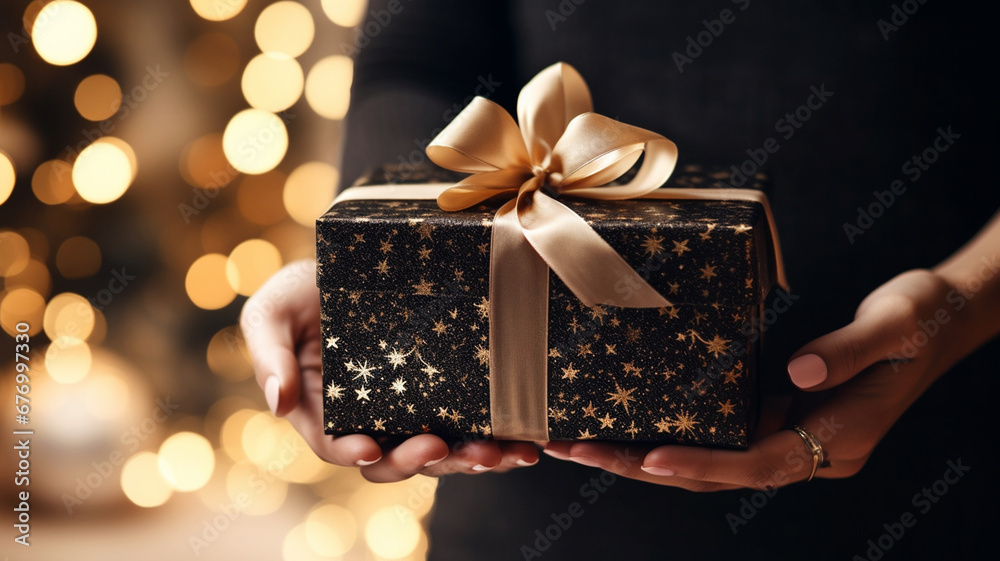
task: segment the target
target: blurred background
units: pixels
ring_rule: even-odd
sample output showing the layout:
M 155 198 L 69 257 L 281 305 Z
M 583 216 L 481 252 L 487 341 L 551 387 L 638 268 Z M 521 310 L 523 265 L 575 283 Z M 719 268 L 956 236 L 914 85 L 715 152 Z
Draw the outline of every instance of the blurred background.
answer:
M 286 262 L 314 256 L 314 220 L 331 203 L 338 179 L 338 145 L 352 78 L 351 48 L 366 0 L 132 0 L 4 0 L 0 5 L 0 233 L 0 425 L 4 430 L 0 550 L 18 559 L 106 559 L 141 553 L 144 559 L 423 559 L 428 545 L 422 521 L 432 507 L 435 480 L 419 476 L 397 485 L 369 485 L 354 471 L 322 463 L 287 422 L 271 415 L 257 386 L 236 321 L 245 298 Z M 27 486 L 16 484 L 15 430 L 31 430 Z M 15 544 L 17 493 L 29 490 L 30 548 Z M 27 423 L 16 422 L 17 362 L 28 363 Z M 15 338 L 20 332 L 29 335 L 27 359 L 15 360 Z

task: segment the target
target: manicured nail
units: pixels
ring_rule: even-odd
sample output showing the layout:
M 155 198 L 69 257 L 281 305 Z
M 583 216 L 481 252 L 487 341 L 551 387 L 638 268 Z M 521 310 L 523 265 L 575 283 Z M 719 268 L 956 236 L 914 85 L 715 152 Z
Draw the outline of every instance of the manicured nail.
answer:
M 356 461 L 356 465 L 360 467 L 371 465 L 377 462 L 377 461 L 382 458 L 376 458 L 378 459 L 368 461 L 364 460 L 360 460 L 360 459 Z
M 550 449 L 543 449 L 542 451 L 546 454 L 557 459 L 564 460 L 568 460 L 569 456 L 555 451 Z
M 571 456 L 569 460 L 586 466 L 598 468 L 601 464 L 597 461 L 595 459 L 583 456 Z
M 671 476 L 675 475 L 675 471 L 671 469 L 663 467 L 655 466 L 642 466 L 641 469 L 647 473 L 657 476 Z
M 280 382 L 276 376 L 270 376 L 265 383 L 264 393 L 266 402 L 272 413 L 276 415 L 277 410 L 279 403 Z
M 790 377 L 793 383 L 797 386 L 804 389 L 813 387 L 825 381 L 828 373 L 827 366 L 821 357 L 815 354 L 808 354 L 796 358 L 787 364 L 787 369 Z
M 519 466 L 526 467 L 534 465 L 538 463 L 538 459 L 537 458 L 533 461 L 529 461 L 522 459 L 518 459 L 515 463 Z
M 493 469 L 492 467 L 488 467 L 481 464 L 478 464 L 474 466 L 473 465 L 472 470 L 478 472 L 482 472 L 487 471 Z
M 424 464 L 424 468 L 430 467 L 434 465 L 439 463 L 448 457 L 448 453 L 446 455 L 442 457 L 437 459 L 431 460 Z

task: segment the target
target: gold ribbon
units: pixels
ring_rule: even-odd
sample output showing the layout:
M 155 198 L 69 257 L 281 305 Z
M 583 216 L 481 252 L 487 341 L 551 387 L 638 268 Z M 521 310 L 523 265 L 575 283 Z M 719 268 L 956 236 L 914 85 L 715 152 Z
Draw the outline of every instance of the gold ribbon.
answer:
M 497 211 L 493 225 L 490 258 L 490 386 L 492 435 L 497 439 L 548 441 L 547 404 L 547 350 L 548 271 L 550 267 L 585 306 L 604 305 L 637 308 L 657 308 L 671 305 L 577 214 L 553 198 L 564 195 L 603 200 L 638 198 L 673 199 L 745 200 L 761 203 L 766 213 L 774 244 L 779 285 L 786 286 L 777 238 L 766 197 L 760 192 L 744 189 L 658 189 L 672 174 L 677 161 L 677 147 L 661 135 L 592 113 L 589 90 L 577 71 L 563 62 L 544 69 L 521 90 L 517 106 L 520 127 L 501 106 L 477 96 L 426 148 L 429 158 L 442 167 L 472 174 L 457 184 L 431 184 L 348 188 L 333 203 L 356 199 L 435 199 L 444 211 L 460 211 L 502 194 L 514 197 Z M 643 162 L 633 179 L 624 185 L 605 186 L 628 171 L 645 152 Z

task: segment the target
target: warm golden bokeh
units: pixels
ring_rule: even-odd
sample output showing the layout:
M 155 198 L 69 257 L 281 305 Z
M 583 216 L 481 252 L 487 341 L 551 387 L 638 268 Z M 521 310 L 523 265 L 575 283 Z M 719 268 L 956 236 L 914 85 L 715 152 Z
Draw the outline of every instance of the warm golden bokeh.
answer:
M 272 170 L 281 162 L 287 152 L 289 140 L 287 130 L 282 120 L 276 114 L 258 109 L 247 109 L 238 113 L 229 121 L 223 136 L 223 148 L 227 159 L 236 170 L 250 174 L 261 174 Z
M 310 548 L 321 556 L 335 557 L 343 555 L 353 547 L 357 536 L 358 525 L 354 514 L 342 506 L 334 503 L 321 503 L 312 510 L 307 517 L 304 525 L 305 536 Z
M 237 192 L 237 203 L 239 211 L 249 221 L 255 224 L 265 226 L 274 224 L 287 216 L 283 203 L 282 194 L 287 175 L 280 171 L 274 170 L 263 174 L 246 176 L 240 181 Z
M 33 20 L 33 24 L 30 28 L 32 41 L 40 57 L 48 63 L 59 66 L 65 66 L 77 63 L 88 55 L 96 43 L 98 30 L 93 14 L 87 7 L 78 2 L 70 0 L 56 0 L 45 5 Z
M 376 555 L 386 559 L 400 559 L 409 556 L 417 547 L 420 542 L 423 531 L 414 513 L 402 505 L 395 505 L 380 509 L 371 516 L 365 525 L 364 534 L 369 547 Z
M 201 17 L 210 21 L 222 21 L 230 19 L 239 14 L 247 4 L 247 0 L 190 0 L 190 3 L 195 12 Z
M 5 277 L 20 273 L 27 265 L 30 258 L 30 247 L 27 240 L 17 232 L 10 230 L 0 230 L 0 277 Z
M 310 106 L 317 114 L 328 119 L 337 120 L 343 119 L 346 114 L 350 99 L 350 90 L 353 78 L 353 62 L 350 58 L 340 55 L 333 55 L 324 58 L 317 62 L 310 70 L 307 77 L 305 87 L 305 96 Z
M 229 184 L 235 174 L 231 172 L 223 150 L 222 140 L 223 136 L 219 133 L 212 133 L 201 136 L 186 146 L 180 157 L 180 171 L 185 180 L 192 186 L 209 189 L 224 187 Z
M 296 2 L 285 0 L 272 3 L 262 10 L 256 22 L 254 33 L 258 46 L 262 52 L 287 58 L 297 57 L 304 53 L 312 43 L 315 33 L 315 25 L 311 14 L 307 8 Z
M 214 451 L 209 441 L 204 437 L 193 432 L 186 431 L 177 433 L 169 437 L 161 444 L 158 454 L 158 463 L 161 473 L 167 481 L 175 490 L 187 492 L 199 489 L 207 483 L 211 477 L 215 466 L 215 458 Z
M 270 53 L 261 53 L 253 58 L 247 65 L 242 76 L 241 86 L 245 98 L 252 107 L 276 113 L 287 109 L 296 103 L 302 94 L 304 86 L 304 76 L 300 65 L 295 59 Z
M 0 293 L 0 325 L 6 333 L 12 337 L 19 333 L 16 329 L 17 324 L 23 322 L 29 324 L 28 334 L 34 336 L 42 330 L 42 319 L 45 308 L 45 299 L 33 289 L 24 287 L 19 287 L 1 292 Z
M 230 382 L 238 382 L 249 378 L 254 375 L 245 341 L 240 332 L 235 326 L 228 326 L 217 332 L 209 342 L 206 352 L 207 363 L 212 372 Z
M 322 0 L 321 5 L 322 9 L 328 18 L 334 23 L 340 26 L 350 28 L 360 24 L 363 18 L 368 3 L 367 0 Z
M 100 248 L 96 242 L 84 236 L 74 236 L 67 239 L 60 244 L 56 254 L 56 267 L 62 276 L 69 279 L 84 278 L 92 276 L 100 269 L 102 257 Z
M 66 292 L 53 297 L 46 307 L 43 319 L 43 328 L 50 340 L 54 341 L 61 337 L 65 336 L 84 341 L 90 336 L 94 329 L 96 322 L 96 313 L 91 303 L 78 294 Z
M 100 121 L 110 118 L 118 111 L 122 103 L 122 92 L 119 83 L 108 75 L 96 74 L 86 78 L 79 83 L 74 94 L 74 104 L 81 116 L 92 121 Z
M 202 256 L 193 263 L 188 270 L 185 282 L 185 286 L 188 296 L 195 305 L 203 309 L 212 310 L 223 308 L 232 302 L 236 294 L 229 284 L 226 276 L 227 256 L 215 253 Z
M 72 180 L 72 165 L 62 160 L 51 160 L 38 165 L 32 177 L 32 190 L 39 201 L 48 205 L 55 205 L 65 203 L 71 200 L 76 192 Z
M 92 362 L 92 352 L 90 346 L 84 341 L 75 337 L 66 335 L 56 338 L 48 347 L 45 354 L 45 368 L 48 374 L 53 380 L 65 384 L 74 384 L 85 378 L 90 371 Z
M 72 179 L 76 190 L 84 200 L 96 204 L 107 204 L 120 198 L 130 186 L 135 176 L 134 153 L 131 154 L 118 143 L 111 141 L 107 136 L 83 149 L 73 166 Z
M 132 456 L 124 465 L 121 470 L 120 482 L 123 491 L 128 499 L 138 506 L 149 508 L 159 506 L 169 500 L 173 493 L 173 489 L 162 475 L 159 469 L 157 453 L 145 451 Z
M 47 298 L 51 291 L 52 281 L 50 272 L 44 262 L 36 258 L 32 257 L 24 268 L 19 273 L 7 276 L 5 282 L 5 288 L 10 289 L 21 287 L 29 288 L 40 294 L 43 298 Z
M 10 63 L 0 63 L 0 106 L 13 104 L 21 98 L 25 88 L 25 79 L 23 71 L 18 67 Z
M 14 189 L 16 181 L 16 172 L 13 164 L 8 155 L 0 150 L 0 206 L 6 201 L 12 193 Z
M 283 264 L 280 253 L 274 245 L 264 240 L 258 239 L 252 239 L 240 243 L 230 254 L 227 262 L 226 275 L 230 285 L 239 295 L 250 296 L 272 275 L 278 271 Z
M 300 224 L 311 228 L 315 226 L 315 221 L 329 207 L 333 200 L 339 178 L 339 171 L 331 165 L 323 162 L 309 162 L 298 167 L 289 176 L 284 186 L 283 201 L 285 208 L 290 216 Z

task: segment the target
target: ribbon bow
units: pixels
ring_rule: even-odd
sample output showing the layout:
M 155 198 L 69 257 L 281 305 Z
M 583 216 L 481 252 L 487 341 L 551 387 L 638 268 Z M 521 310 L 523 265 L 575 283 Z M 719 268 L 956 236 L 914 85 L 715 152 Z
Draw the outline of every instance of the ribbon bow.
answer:
M 633 270 L 631 266 L 577 214 L 554 198 L 564 195 L 603 200 L 618 200 L 639 197 L 659 188 L 673 172 L 678 157 L 675 144 L 661 135 L 590 112 L 592 104 L 589 90 L 581 75 L 567 63 L 556 63 L 536 75 L 520 92 L 517 105 L 520 127 L 501 106 L 477 96 L 425 149 L 430 159 L 442 167 L 472 174 L 439 195 L 438 204 L 445 212 L 465 209 L 498 195 L 517 194 L 496 213 L 491 250 L 491 284 L 512 287 L 538 277 L 539 268 L 550 267 L 586 307 L 601 304 L 638 308 L 662 307 L 670 304 Z M 603 186 L 627 172 L 645 151 L 645 157 L 635 177 L 625 185 Z

